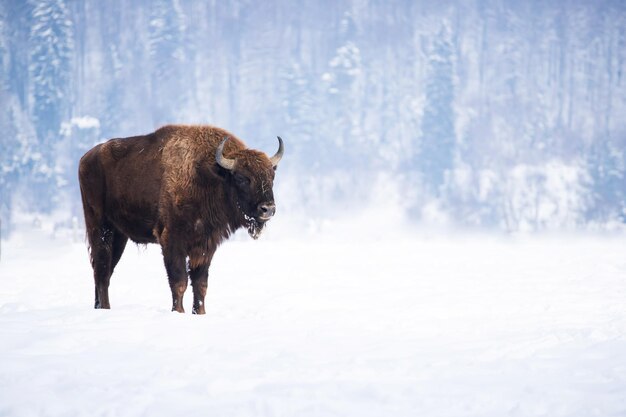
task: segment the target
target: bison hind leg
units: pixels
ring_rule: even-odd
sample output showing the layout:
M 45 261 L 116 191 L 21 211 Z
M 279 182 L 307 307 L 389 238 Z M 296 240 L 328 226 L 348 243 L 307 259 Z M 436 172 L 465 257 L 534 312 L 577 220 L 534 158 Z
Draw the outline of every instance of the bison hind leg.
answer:
M 108 224 L 105 224 L 90 233 L 89 239 L 90 241 L 92 265 L 94 272 L 95 295 L 94 308 L 99 309 L 110 309 L 110 304 L 108 290 L 111 276 L 115 267 L 118 263 L 124 251 L 128 237 Z

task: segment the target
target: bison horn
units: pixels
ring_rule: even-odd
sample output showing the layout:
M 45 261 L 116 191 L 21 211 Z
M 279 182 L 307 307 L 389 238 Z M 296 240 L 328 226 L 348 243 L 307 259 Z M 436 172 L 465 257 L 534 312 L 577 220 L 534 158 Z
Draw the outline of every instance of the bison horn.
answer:
M 282 139 L 278 136 L 277 136 L 279 143 L 279 148 L 276 154 L 270 158 L 271 163 L 275 168 L 277 166 L 282 157 L 284 152 L 284 148 Z
M 235 160 L 226 158 L 223 155 L 223 149 L 225 144 L 228 139 L 228 136 L 225 136 L 222 141 L 218 147 L 216 153 L 216 161 L 219 165 L 225 169 L 229 170 L 233 170 L 235 166 Z

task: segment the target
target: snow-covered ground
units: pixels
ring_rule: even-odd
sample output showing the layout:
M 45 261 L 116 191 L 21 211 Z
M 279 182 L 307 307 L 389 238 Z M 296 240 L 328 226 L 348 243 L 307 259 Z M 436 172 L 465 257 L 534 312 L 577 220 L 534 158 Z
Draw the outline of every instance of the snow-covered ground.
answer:
M 92 310 L 93 286 L 85 245 L 65 237 L 49 238 L 43 231 L 16 235 L 3 243 L 0 265 L 0 416 L 431 416 L 626 416 L 626 239 L 581 236 L 504 238 L 471 236 L 445 237 L 436 234 L 332 235 L 310 233 L 300 238 L 267 235 L 256 242 L 240 236 L 219 248 L 211 268 L 206 316 L 171 314 L 169 290 L 158 247 L 129 245 L 111 281 L 111 311 Z M 185 308 L 190 311 L 191 294 L 187 293 Z

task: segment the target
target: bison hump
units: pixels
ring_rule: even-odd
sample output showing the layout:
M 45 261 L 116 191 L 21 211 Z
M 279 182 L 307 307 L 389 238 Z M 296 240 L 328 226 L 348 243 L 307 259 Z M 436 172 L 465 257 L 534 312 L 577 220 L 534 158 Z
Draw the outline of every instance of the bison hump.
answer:
M 121 141 L 123 140 L 115 139 L 111 141 L 110 140 L 108 148 L 112 158 L 116 161 L 118 161 L 122 159 L 128 155 L 128 146 Z

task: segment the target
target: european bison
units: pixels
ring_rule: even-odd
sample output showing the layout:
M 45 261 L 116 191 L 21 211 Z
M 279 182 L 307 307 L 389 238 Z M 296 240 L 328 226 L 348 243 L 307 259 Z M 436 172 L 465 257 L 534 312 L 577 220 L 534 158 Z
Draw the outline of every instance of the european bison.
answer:
M 266 222 L 276 213 L 272 188 L 276 168 L 284 152 L 283 141 L 278 137 L 279 149 L 272 158 L 261 152 L 247 148 L 243 142 L 227 131 L 213 126 L 190 126 L 170 125 L 162 127 L 149 135 L 110 140 L 94 147 L 81 158 L 79 168 L 79 180 L 95 284 L 95 308 L 110 308 L 108 288 L 111 275 L 123 252 L 128 239 L 141 244 L 160 243 L 173 300 L 172 311 L 183 312 L 183 296 L 190 278 L 193 290 L 193 313 L 203 314 L 209 267 L 217 246 L 239 227 L 247 227 L 250 236 L 257 239 Z

